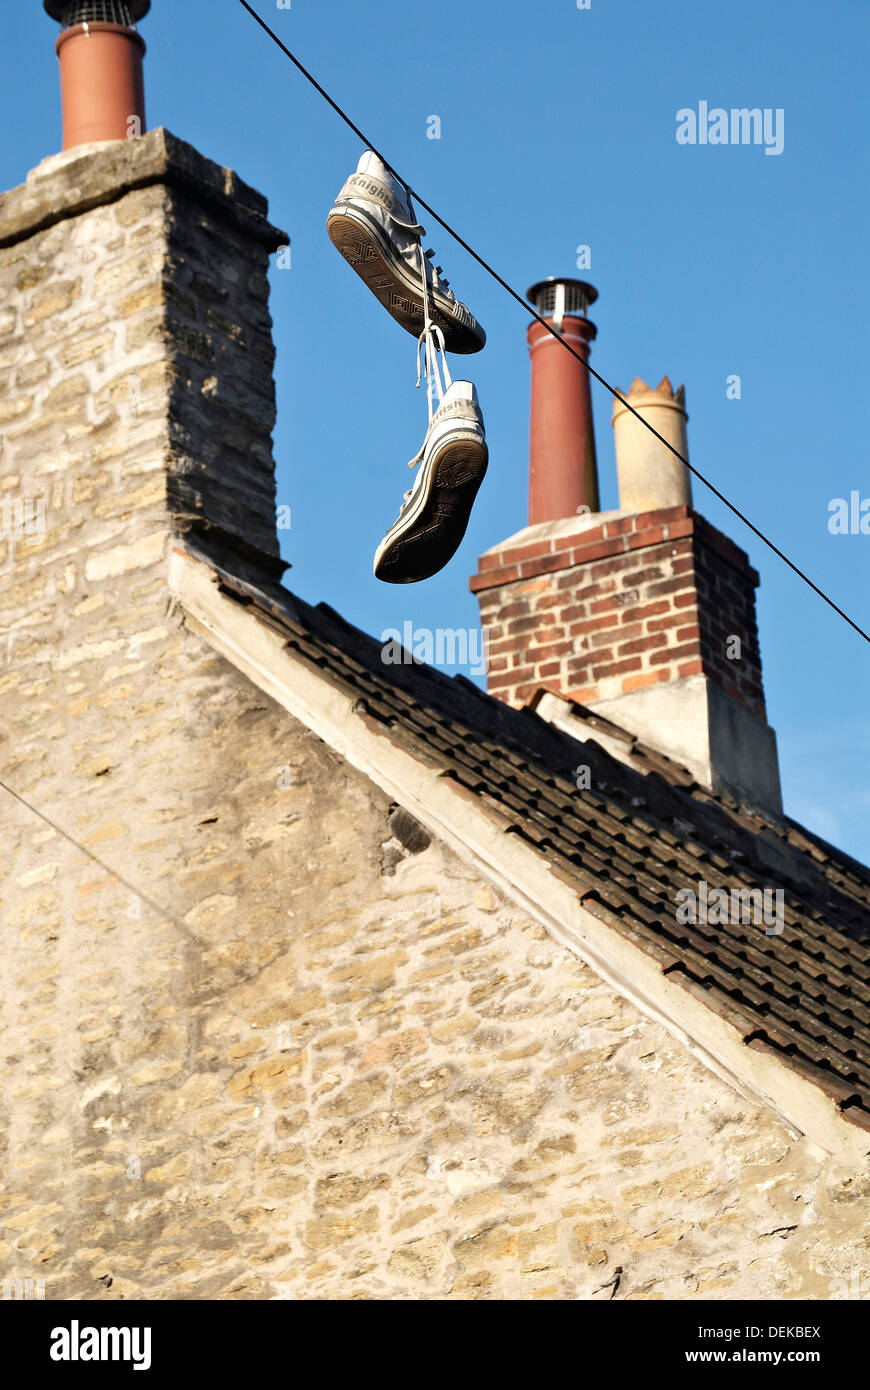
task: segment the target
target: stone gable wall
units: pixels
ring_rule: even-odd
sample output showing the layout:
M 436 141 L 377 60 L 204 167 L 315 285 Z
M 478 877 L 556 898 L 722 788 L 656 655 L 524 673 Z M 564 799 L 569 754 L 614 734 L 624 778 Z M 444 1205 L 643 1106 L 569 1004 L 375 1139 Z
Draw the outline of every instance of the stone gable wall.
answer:
M 231 335 L 195 260 L 204 212 L 160 181 L 119 193 L 116 166 L 102 201 L 80 174 L 83 209 L 65 220 L 0 236 L 0 498 L 45 497 L 46 532 L 0 540 L 0 777 L 48 819 L 0 791 L 0 1281 L 45 1279 L 46 1298 L 487 1298 L 828 1297 L 831 1279 L 868 1277 L 867 1177 L 834 1171 L 824 1156 L 716 1078 L 436 841 L 426 847 L 383 795 L 213 652 L 170 603 L 165 560 L 181 522 L 172 490 L 179 458 L 208 458 L 207 402 L 233 403 Z M 246 332 L 260 334 L 262 370 L 269 356 L 265 277 L 253 275 Z M 256 427 L 267 451 L 269 389 L 240 422 L 221 415 L 219 430 Z M 185 376 L 176 327 L 183 318 L 202 337 Z M 49 208 L 70 191 L 67 164 L 40 196 Z M 0 200 L 0 233 L 20 214 L 11 194 Z M 251 248 L 237 248 L 240 283 Z M 186 205 L 193 244 L 184 254 Z

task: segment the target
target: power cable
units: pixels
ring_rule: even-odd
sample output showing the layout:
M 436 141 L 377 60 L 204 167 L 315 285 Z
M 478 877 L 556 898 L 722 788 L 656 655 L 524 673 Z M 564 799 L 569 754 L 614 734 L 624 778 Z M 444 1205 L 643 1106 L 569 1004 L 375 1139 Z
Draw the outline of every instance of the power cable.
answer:
M 374 153 L 421 207 L 530 315 L 548 331 L 614 398 L 619 400 L 657 439 L 745 525 L 854 630 L 870 644 L 870 636 L 735 505 L 644 418 L 619 391 L 615 388 L 554 329 L 482 256 L 413 189 L 286 45 L 246 0 L 239 0 L 243 7 L 362 142 Z
M 0 787 L 19 803 L 34 814 L 54 831 L 80 851 L 112 878 L 125 887 L 136 897 L 157 912 L 159 916 L 173 920 L 171 914 L 113 869 L 35 806 L 0 779 Z

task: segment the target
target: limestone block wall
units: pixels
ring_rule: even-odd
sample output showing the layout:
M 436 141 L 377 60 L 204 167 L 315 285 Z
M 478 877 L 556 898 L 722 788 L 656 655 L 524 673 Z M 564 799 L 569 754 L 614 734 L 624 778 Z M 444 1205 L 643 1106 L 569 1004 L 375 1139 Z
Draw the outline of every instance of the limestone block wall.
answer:
M 123 653 L 69 663 L 77 648 L 60 635 L 41 674 L 25 670 L 0 695 L 3 775 L 124 879 L 114 879 L 22 805 L 2 799 L 0 1092 L 3 1096 L 0 1278 L 45 1278 L 47 1298 L 603 1298 L 830 1297 L 832 1280 L 867 1272 L 866 1178 L 832 1169 L 822 1155 L 713 1076 L 439 844 L 408 855 L 390 832 L 388 800 L 185 630 L 176 615 L 134 660 Z M 88 639 L 99 646 L 140 606 L 160 608 L 162 571 L 160 567 L 94 585 Z

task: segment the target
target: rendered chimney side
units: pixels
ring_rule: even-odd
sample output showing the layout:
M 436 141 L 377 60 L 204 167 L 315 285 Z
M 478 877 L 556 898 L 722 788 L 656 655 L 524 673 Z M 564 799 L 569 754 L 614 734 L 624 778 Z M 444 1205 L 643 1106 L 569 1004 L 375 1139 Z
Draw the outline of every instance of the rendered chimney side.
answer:
M 586 308 L 596 300 L 598 292 L 584 281 L 551 278 L 532 286 L 527 295 L 541 316 L 584 361 L 577 361 L 537 319 L 530 324 L 527 337 L 531 362 L 530 464 L 529 521 L 532 525 L 599 509 L 598 479 L 589 373 L 583 365 L 598 330 L 586 317 Z
M 149 12 L 151 0 L 44 0 L 44 9 L 63 26 L 55 46 L 59 61 L 63 118 L 63 150 L 93 143 L 139 137 L 146 132 L 143 60 L 147 47 L 134 25 Z
M 670 443 L 687 459 L 685 390 L 674 391 L 666 376 L 654 391 L 637 378 L 627 394 L 616 402 L 613 415 L 620 499 L 617 511 L 570 513 L 562 481 L 569 452 L 561 443 L 568 436 L 579 451 L 578 431 L 592 421 L 556 396 L 550 426 L 553 454 L 541 443 L 532 456 L 533 493 L 542 497 L 549 456 L 554 459 L 555 495 L 563 498 L 562 512 L 539 520 L 485 553 L 469 585 L 478 598 L 489 645 L 487 689 L 506 703 L 522 708 L 542 687 L 595 710 L 690 769 L 702 785 L 741 797 L 777 814 L 782 809 L 775 735 L 767 725 L 754 596 L 759 580 L 745 553 L 691 508 L 690 473 L 666 445 Z M 627 407 L 626 400 L 668 442 L 659 441 Z M 574 361 L 555 341 L 555 353 Z

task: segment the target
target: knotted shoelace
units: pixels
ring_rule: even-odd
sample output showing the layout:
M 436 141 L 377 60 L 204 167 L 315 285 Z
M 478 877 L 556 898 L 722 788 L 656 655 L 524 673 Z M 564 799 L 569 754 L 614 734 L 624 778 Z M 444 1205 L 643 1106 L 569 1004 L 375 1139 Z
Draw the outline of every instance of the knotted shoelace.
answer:
M 443 402 L 446 392 L 453 383 L 447 360 L 444 334 L 440 327 L 432 323 L 430 307 L 430 291 L 427 262 L 432 253 L 423 251 L 422 236 L 418 236 L 418 245 L 423 293 L 424 331 L 418 336 L 417 351 L 417 390 L 421 386 L 424 374 L 426 378 L 429 428 L 431 427 L 435 413 Z M 423 458 L 425 450 L 425 439 L 423 445 L 415 457 L 408 462 L 408 468 L 415 468 Z M 404 493 L 403 511 L 411 496 L 413 488 Z M 434 400 L 437 393 L 437 406 Z
M 443 402 L 445 394 L 453 382 L 447 361 L 444 335 L 440 327 L 431 322 L 428 283 L 426 273 L 425 257 L 420 243 L 421 268 L 423 280 L 424 331 L 419 335 L 417 347 L 417 389 L 421 386 L 424 374 L 426 378 L 429 428 L 431 427 L 435 413 Z M 418 454 L 407 464 L 409 468 L 415 468 L 424 456 L 425 441 Z M 406 503 L 410 495 L 410 491 L 404 494 Z M 434 400 L 437 394 L 437 406 Z

